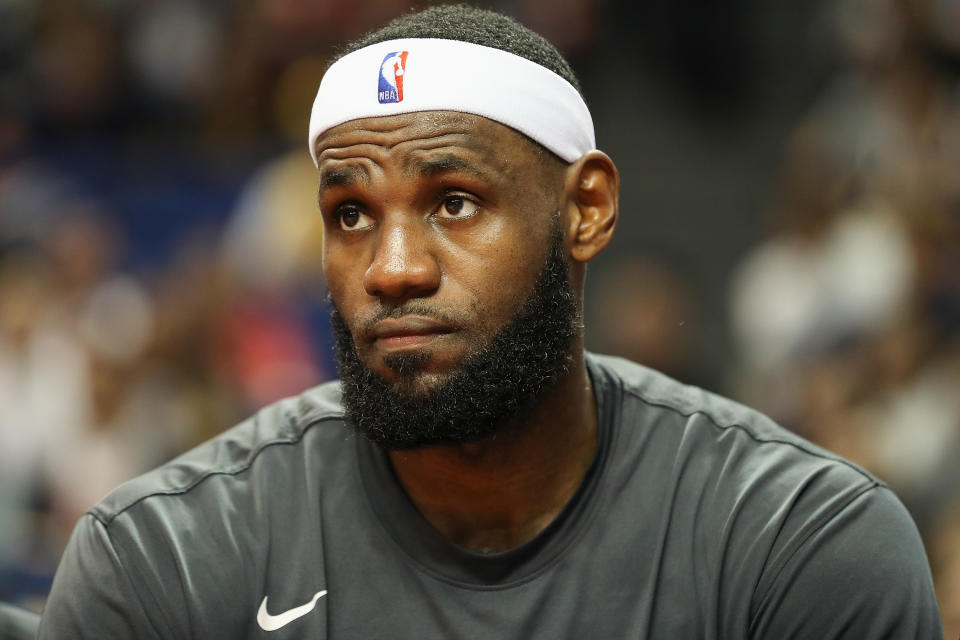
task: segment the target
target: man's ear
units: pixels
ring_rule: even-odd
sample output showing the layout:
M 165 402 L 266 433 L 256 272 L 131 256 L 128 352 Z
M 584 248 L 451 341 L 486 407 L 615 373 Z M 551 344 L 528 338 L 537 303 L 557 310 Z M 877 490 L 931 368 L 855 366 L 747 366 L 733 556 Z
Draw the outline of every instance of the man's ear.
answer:
M 584 263 L 592 259 L 606 247 L 612 236 L 618 216 L 619 174 L 612 160 L 604 152 L 592 150 L 568 167 L 565 187 L 568 198 L 568 240 L 571 257 L 575 260 Z

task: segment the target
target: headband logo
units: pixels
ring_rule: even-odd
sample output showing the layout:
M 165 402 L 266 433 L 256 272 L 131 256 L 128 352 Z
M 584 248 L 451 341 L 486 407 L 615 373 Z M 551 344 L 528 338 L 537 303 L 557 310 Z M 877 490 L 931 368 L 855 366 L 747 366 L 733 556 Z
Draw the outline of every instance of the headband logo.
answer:
M 381 64 L 379 76 L 378 99 L 380 104 L 391 103 L 400 103 L 403 99 L 403 81 L 408 51 L 401 51 L 388 53 Z

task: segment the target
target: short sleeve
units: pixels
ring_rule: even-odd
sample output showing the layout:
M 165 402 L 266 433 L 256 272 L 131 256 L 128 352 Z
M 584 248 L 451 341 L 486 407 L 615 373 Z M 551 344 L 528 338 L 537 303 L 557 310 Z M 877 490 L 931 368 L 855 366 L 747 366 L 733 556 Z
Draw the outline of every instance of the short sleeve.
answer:
M 66 638 L 85 639 L 121 638 L 138 639 L 159 639 L 163 636 L 152 625 L 105 526 L 89 513 L 81 519 L 74 530 L 56 573 L 51 592 L 41 618 L 38 639 Z
M 892 492 L 881 486 L 875 486 L 860 494 L 825 523 L 809 530 L 804 538 L 798 539 L 786 562 L 769 568 L 773 575 L 766 575 L 760 583 L 768 585 L 757 594 L 750 631 L 750 638 L 807 639 L 811 640 L 893 638 L 937 639 L 944 637 L 928 562 L 919 534 L 909 514 Z

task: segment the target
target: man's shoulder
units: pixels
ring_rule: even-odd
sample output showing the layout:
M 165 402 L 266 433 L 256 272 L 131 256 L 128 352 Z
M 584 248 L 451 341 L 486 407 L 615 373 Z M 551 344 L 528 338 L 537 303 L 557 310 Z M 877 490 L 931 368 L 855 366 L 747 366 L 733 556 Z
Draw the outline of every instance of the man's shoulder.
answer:
M 684 384 L 654 370 L 621 358 L 591 354 L 590 359 L 605 378 L 605 384 L 614 385 L 620 390 L 620 420 L 636 430 L 657 429 L 665 439 L 683 440 L 690 449 L 699 451 L 719 465 L 727 465 L 732 455 L 738 459 L 734 468 L 744 474 L 776 467 L 781 475 L 791 476 L 827 470 L 832 478 L 842 484 L 864 487 L 882 485 L 873 475 L 847 460 L 814 444 L 780 425 L 762 413 L 735 401 L 700 388 Z
M 109 524 L 118 514 L 147 499 L 156 496 L 182 496 L 188 494 L 209 479 L 217 477 L 236 478 L 259 462 L 265 452 L 281 447 L 288 447 L 292 452 L 302 446 L 306 436 L 319 430 L 329 436 L 331 443 L 346 442 L 339 381 L 333 381 L 308 390 L 297 396 L 286 398 L 261 409 L 244 421 L 155 469 L 125 483 L 114 490 L 90 510 L 90 514 L 105 524 Z M 323 447 L 316 447 L 316 454 L 323 455 Z
M 693 588 L 683 578 L 694 574 L 705 592 L 724 578 L 728 587 L 718 590 L 726 616 L 740 612 L 742 627 L 756 629 L 752 637 L 784 637 L 799 628 L 798 619 L 813 630 L 810 637 L 835 637 L 834 622 L 844 616 L 847 629 L 884 629 L 889 631 L 854 633 L 860 637 L 899 636 L 893 629 L 937 629 L 936 603 L 921 540 L 909 513 L 884 483 L 860 467 L 799 437 L 755 410 L 622 359 L 590 355 L 591 366 L 609 398 L 616 398 L 617 450 L 620 477 L 640 480 L 618 483 L 632 511 L 641 503 L 648 518 L 662 517 L 658 531 L 670 531 L 671 548 L 680 551 L 664 557 L 664 566 L 680 575 L 681 593 Z

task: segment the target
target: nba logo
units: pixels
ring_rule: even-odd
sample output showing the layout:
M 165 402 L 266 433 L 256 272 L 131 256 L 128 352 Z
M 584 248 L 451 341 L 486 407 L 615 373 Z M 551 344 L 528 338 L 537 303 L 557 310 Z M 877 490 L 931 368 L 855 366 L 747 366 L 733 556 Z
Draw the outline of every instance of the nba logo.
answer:
M 396 103 L 403 101 L 403 79 L 408 51 L 400 51 L 388 53 L 381 64 L 379 76 L 378 95 L 379 104 Z

